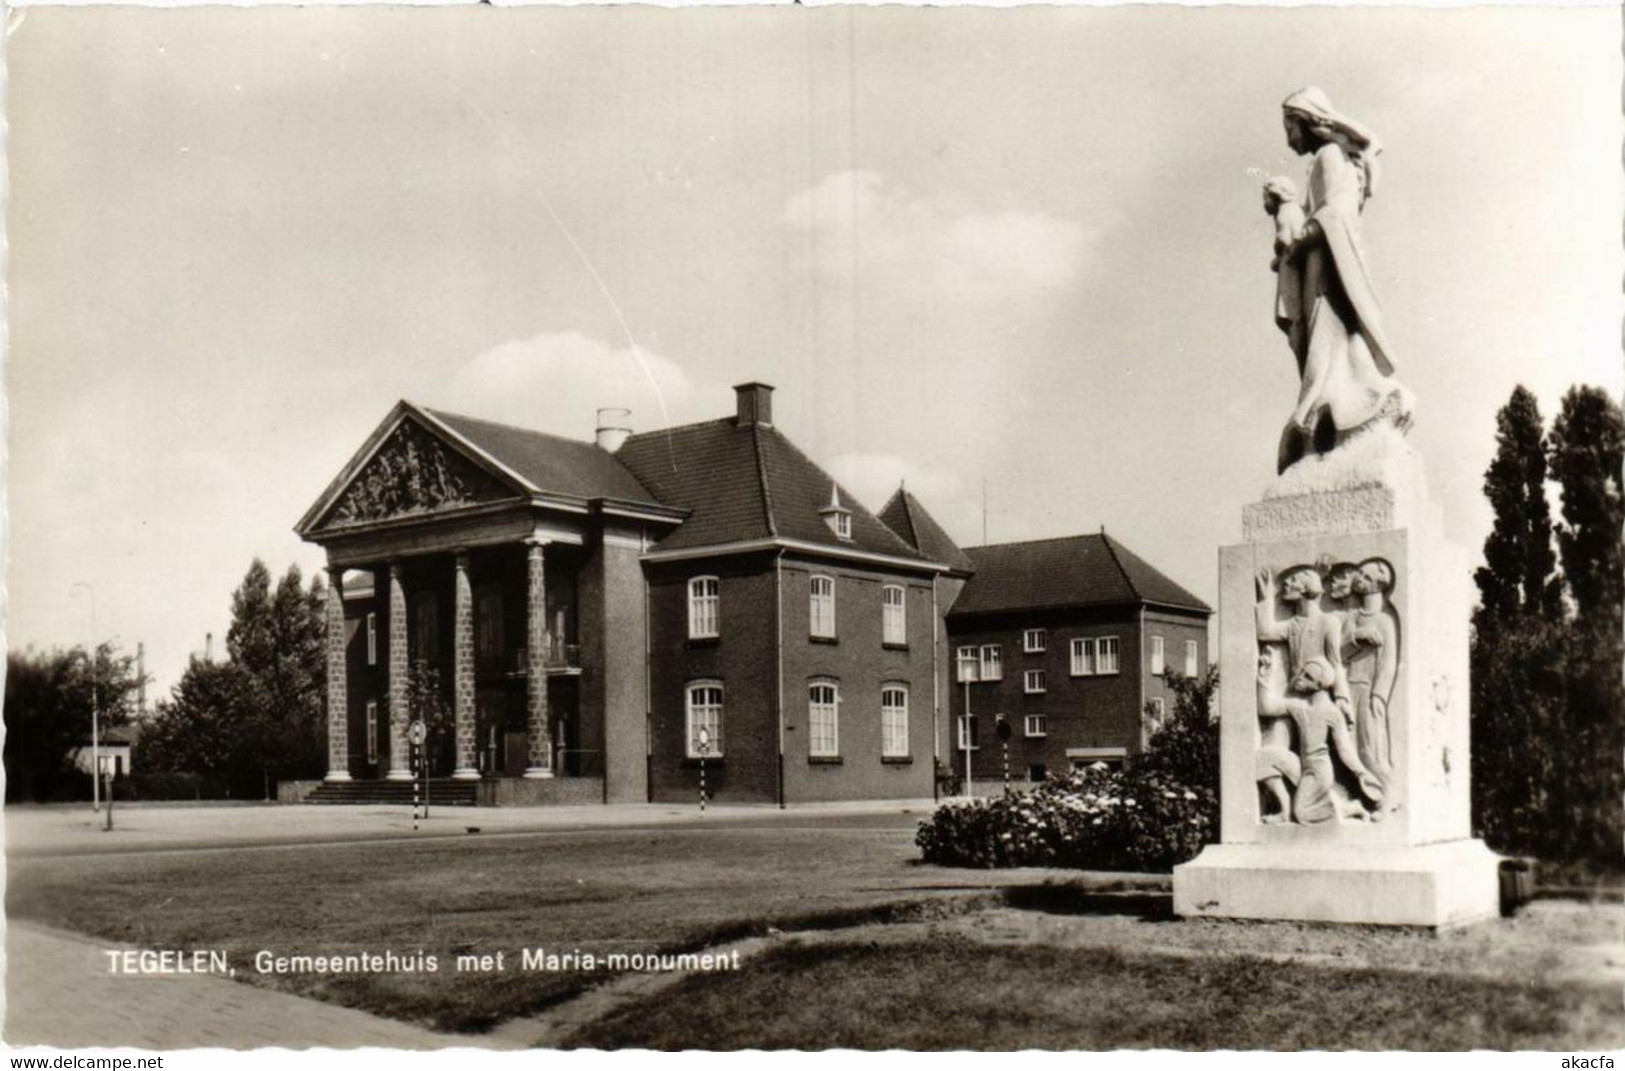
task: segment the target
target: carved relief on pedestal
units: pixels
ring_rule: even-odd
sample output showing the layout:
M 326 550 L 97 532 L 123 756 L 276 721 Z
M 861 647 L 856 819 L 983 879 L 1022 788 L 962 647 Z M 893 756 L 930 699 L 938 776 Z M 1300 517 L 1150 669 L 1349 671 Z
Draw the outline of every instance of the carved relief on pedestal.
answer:
M 1325 559 L 1313 564 L 1292 565 L 1278 575 L 1266 568 L 1257 575 L 1256 633 L 1260 651 L 1257 684 L 1260 745 L 1255 762 L 1262 822 L 1305 824 L 1376 820 L 1395 808 L 1398 786 L 1392 758 L 1389 707 L 1396 681 L 1401 647 L 1399 622 L 1390 600 L 1395 574 L 1389 562 L 1375 557 L 1358 563 Z
M 329 524 L 355 524 L 435 511 L 511 497 L 511 493 L 495 478 L 442 443 L 439 439 L 409 419 L 404 421 L 393 431 L 339 498 L 329 517 Z

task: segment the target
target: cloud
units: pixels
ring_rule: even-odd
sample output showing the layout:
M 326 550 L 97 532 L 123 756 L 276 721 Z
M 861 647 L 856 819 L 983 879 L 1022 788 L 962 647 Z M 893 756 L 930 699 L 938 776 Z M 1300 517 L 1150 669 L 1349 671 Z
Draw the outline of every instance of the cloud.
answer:
M 970 212 L 948 198 L 915 194 L 868 170 L 835 173 L 787 200 L 783 221 L 813 237 L 818 268 L 828 275 L 843 279 L 861 274 L 864 285 L 887 284 L 937 297 L 982 301 L 1004 299 L 1057 290 L 1074 282 L 1083 263 L 1088 236 L 1082 224 L 1039 212 L 1010 210 L 989 214 Z
M 634 430 L 649 430 L 715 415 L 727 392 L 697 383 L 671 359 L 645 349 L 619 348 L 574 331 L 540 334 L 528 339 L 506 341 L 469 360 L 452 377 L 445 403 L 448 408 L 471 415 L 581 439 L 592 438 L 597 408 L 616 407 L 631 409 Z

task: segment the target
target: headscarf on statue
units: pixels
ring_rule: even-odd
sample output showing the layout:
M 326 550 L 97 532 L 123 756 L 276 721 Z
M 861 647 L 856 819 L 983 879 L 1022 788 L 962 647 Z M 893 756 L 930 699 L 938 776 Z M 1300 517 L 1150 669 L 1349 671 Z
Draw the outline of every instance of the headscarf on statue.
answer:
M 1315 87 L 1306 87 L 1290 95 L 1283 103 L 1283 111 L 1300 117 L 1323 139 L 1338 146 L 1349 163 L 1360 169 L 1361 191 L 1351 204 L 1344 198 L 1329 198 L 1313 212 L 1312 218 L 1319 224 L 1337 270 L 1339 281 L 1359 321 L 1359 330 L 1365 339 L 1378 369 L 1385 376 L 1393 375 L 1396 363 L 1384 330 L 1381 310 L 1365 261 L 1359 237 L 1360 210 L 1375 188 L 1378 175 L 1377 159 L 1383 145 L 1365 125 L 1335 110 L 1325 92 Z M 1312 166 L 1312 186 L 1316 185 L 1313 177 L 1321 166 L 1318 160 Z

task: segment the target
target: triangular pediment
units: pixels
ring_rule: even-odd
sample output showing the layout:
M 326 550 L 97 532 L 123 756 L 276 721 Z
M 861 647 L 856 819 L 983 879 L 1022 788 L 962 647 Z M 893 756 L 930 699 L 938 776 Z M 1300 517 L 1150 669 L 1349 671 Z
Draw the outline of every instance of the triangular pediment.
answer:
M 523 493 L 491 467 L 481 463 L 409 410 L 398 413 L 362 450 L 318 506 L 312 524 L 300 527 L 307 532 L 365 525 L 402 518 L 427 515 L 520 498 Z

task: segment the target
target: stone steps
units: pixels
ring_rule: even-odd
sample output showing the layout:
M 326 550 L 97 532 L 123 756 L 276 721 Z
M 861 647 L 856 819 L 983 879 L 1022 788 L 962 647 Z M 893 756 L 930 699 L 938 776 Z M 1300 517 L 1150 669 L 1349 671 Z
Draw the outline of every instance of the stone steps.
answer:
M 409 781 L 364 780 L 345 782 L 324 782 L 315 788 L 303 802 L 310 804 L 337 805 L 389 804 L 411 806 L 414 795 L 414 783 Z M 477 806 L 479 781 L 431 779 L 428 794 L 431 805 Z

